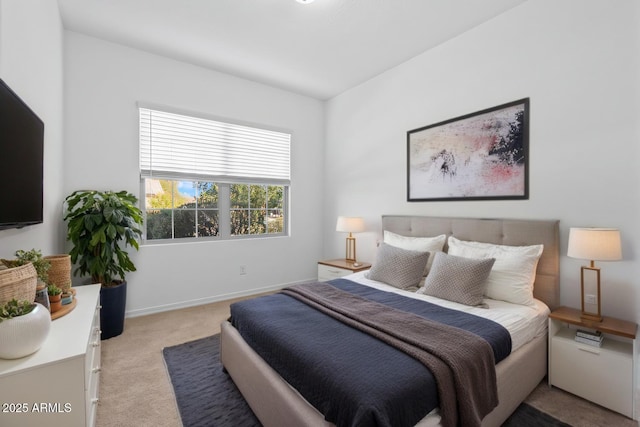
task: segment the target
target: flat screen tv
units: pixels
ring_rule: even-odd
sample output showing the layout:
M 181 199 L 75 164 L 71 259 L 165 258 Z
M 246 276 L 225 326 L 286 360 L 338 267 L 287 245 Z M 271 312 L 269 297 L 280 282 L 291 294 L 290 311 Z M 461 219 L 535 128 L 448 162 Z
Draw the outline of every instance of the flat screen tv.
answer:
M 44 123 L 0 78 L 0 230 L 12 228 L 18 228 L 43 222 L 43 155 Z

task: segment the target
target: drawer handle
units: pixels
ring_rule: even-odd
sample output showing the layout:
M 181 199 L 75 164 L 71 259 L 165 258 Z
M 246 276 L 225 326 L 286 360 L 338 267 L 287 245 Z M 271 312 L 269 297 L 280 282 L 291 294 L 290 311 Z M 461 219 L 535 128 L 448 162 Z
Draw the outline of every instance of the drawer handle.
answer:
M 91 370 L 93 371 L 91 372 L 96 373 L 101 372 L 101 367 L 97 367 Z
M 101 344 L 98 342 L 93 342 L 92 345 L 92 347 L 97 347 Z
M 596 355 L 600 355 L 600 352 L 596 350 L 589 349 L 582 347 L 578 347 L 579 350 L 592 354 Z
M 341 270 L 328 270 L 332 273 L 341 273 Z
M 97 404 L 99 401 L 99 399 L 97 398 L 93 398 L 91 401 L 92 404 Z

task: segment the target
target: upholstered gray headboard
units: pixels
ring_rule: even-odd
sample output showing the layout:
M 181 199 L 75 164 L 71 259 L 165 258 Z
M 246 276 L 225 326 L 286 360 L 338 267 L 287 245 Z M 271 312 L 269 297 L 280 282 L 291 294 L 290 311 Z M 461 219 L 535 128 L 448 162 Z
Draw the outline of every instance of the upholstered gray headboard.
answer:
M 516 246 L 543 244 L 544 250 L 538 263 L 536 278 L 534 285 L 534 296 L 548 305 L 552 310 L 559 306 L 560 301 L 559 284 L 559 221 L 555 220 L 490 219 L 463 218 L 451 217 L 406 216 L 382 215 L 382 228 L 401 235 L 419 237 L 430 237 L 442 234 L 451 235 L 461 240 L 474 241 Z

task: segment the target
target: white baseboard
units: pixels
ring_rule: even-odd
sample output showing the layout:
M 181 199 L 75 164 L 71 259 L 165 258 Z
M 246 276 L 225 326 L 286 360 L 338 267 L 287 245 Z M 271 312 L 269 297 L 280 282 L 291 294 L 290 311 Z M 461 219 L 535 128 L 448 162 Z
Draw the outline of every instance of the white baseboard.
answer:
M 135 310 L 126 311 L 125 316 L 126 318 L 137 317 L 157 313 L 196 306 L 248 296 L 275 291 L 297 284 L 306 283 L 317 280 L 317 278 L 314 278 L 305 280 L 289 283 L 275 285 L 239 292 L 217 295 L 209 297 L 178 302 Z

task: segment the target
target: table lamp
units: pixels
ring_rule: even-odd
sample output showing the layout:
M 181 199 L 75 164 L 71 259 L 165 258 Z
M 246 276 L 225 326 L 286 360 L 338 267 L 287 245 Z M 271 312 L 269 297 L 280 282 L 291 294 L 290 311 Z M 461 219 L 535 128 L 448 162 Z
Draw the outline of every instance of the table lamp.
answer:
M 356 244 L 355 237 L 352 236 L 352 233 L 365 231 L 364 220 L 360 217 L 353 217 L 339 216 L 337 222 L 336 231 L 341 232 L 348 232 L 349 234 L 346 240 L 346 260 L 351 261 L 355 263 L 356 259 Z
M 574 228 L 570 228 L 567 256 L 580 259 L 590 260 L 590 265 L 581 267 L 581 298 L 582 309 L 581 318 L 585 320 L 597 322 L 602 322 L 601 307 L 600 274 L 600 268 L 595 267 L 595 261 L 614 261 L 622 259 L 621 248 L 621 243 L 619 230 L 610 228 Z M 597 313 L 593 313 L 585 311 L 585 274 L 595 274 L 596 279 L 597 305 Z

